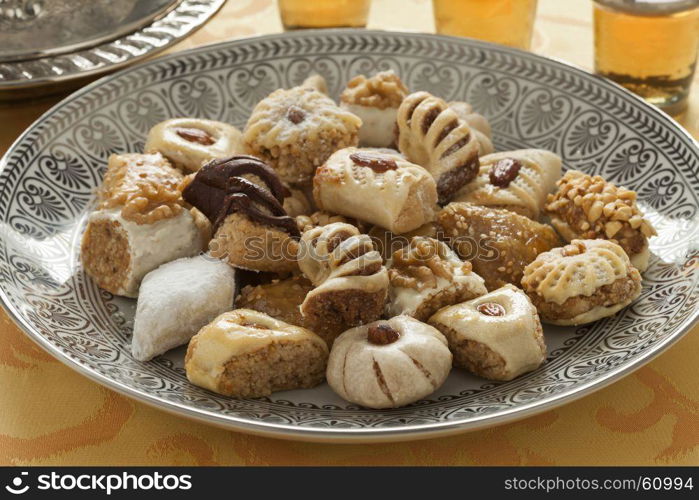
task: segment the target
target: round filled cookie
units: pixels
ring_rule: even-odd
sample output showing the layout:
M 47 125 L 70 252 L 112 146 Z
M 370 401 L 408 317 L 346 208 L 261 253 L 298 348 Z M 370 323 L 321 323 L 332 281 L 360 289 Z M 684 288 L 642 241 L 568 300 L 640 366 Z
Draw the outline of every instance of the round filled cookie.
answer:
M 429 395 L 441 386 L 448 376 L 452 363 L 452 357 L 444 337 L 438 330 L 409 316 L 402 315 L 347 330 L 336 339 L 329 358 L 326 378 L 332 389 L 345 400 L 370 408 L 394 408 L 409 404 Z
M 571 244 L 539 254 L 535 260 L 525 268 L 522 280 L 522 287 L 532 300 L 544 322 L 561 325 L 577 325 L 589 323 L 614 314 L 632 302 L 640 295 L 642 286 L 640 273 L 632 264 L 621 246 L 609 240 L 573 240 Z
M 493 380 L 507 381 L 539 367 L 545 360 L 546 350 L 542 327 L 536 309 L 526 294 L 512 285 L 505 286 L 475 299 L 441 309 L 429 319 L 429 323 L 445 335 L 454 357 L 454 365 L 465 368 L 476 375 Z

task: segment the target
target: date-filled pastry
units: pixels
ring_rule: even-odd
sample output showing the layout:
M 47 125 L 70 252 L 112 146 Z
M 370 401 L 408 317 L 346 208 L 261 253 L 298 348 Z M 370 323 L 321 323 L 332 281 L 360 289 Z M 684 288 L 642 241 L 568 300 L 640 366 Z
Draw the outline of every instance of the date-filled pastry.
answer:
M 539 254 L 561 244 L 556 233 L 550 226 L 536 222 L 508 210 L 478 206 L 461 202 L 452 202 L 441 210 L 437 218 L 437 224 L 440 235 L 462 259 L 470 261 L 475 272 L 484 279 L 488 290 L 494 290 L 508 283 L 519 285 L 525 267 Z
M 109 160 L 106 174 L 98 194 L 98 208 L 88 216 L 87 227 L 81 241 L 81 260 L 86 273 L 102 288 L 116 295 L 136 298 L 141 280 L 146 274 L 166 262 L 180 258 L 196 255 L 206 248 L 211 231 L 209 223 L 198 210 L 185 208 L 179 187 L 183 175 L 171 166 L 160 153 L 152 154 L 132 154 L 112 155 Z
M 421 91 L 412 94 L 405 98 L 401 104 L 397 114 L 398 149 L 409 160 L 427 169 L 436 181 L 440 204 L 446 204 L 460 188 L 474 179 L 478 171 L 480 146 L 477 138 L 467 123 L 459 117 L 455 111 L 449 107 L 445 101 L 426 92 Z
M 618 187 L 599 176 L 592 176 L 573 170 L 567 172 L 558 183 L 558 190 L 549 196 L 546 209 L 552 224 L 566 241 L 577 239 L 614 239 L 628 254 L 633 265 L 642 272 L 647 269 L 649 257 L 648 238 L 657 234 L 649 221 L 644 218 L 636 203 L 637 193 L 622 187 Z
M 167 120 L 159 123 L 150 129 L 146 142 L 145 150 L 148 154 L 158 152 L 171 161 L 173 165 L 187 172 L 195 172 L 205 163 L 213 159 L 229 156 L 243 152 L 242 135 L 238 129 L 225 123 L 209 120 L 193 118 L 178 118 Z
M 407 405 L 427 396 L 439 388 L 447 378 L 452 364 L 452 356 L 443 335 L 433 327 L 408 316 L 397 316 L 388 320 L 379 321 L 348 330 L 337 338 L 330 354 L 326 376 L 330 387 L 345 400 L 369 408 L 393 408 Z
M 491 380 L 508 381 L 537 368 L 545 361 L 546 351 L 542 327 L 536 309 L 525 293 L 512 285 L 505 286 L 473 300 L 441 309 L 429 319 L 429 323 L 445 335 L 454 358 L 454 365 L 465 368 L 474 374 Z
M 183 191 L 183 198 L 198 209 L 212 221 L 214 235 L 208 247 L 212 256 L 226 261 L 232 266 L 256 271 L 289 272 L 297 269 L 295 258 L 300 234 L 295 219 L 286 214 L 282 204 L 289 192 L 272 169 L 258 159 L 250 156 L 240 155 L 213 161 L 201 168 Z
M 259 312 L 246 309 L 238 309 L 222 314 L 200 330 L 190 341 L 185 359 L 185 369 L 188 380 L 193 384 L 223 395 L 244 398 L 269 396 L 272 392 L 314 387 L 323 381 L 328 355 L 328 348 L 322 339 L 307 329 L 285 323 Z
M 631 263 L 627 255 L 619 245 L 611 241 L 603 240 L 573 240 L 570 244 L 541 254 L 525 269 L 521 284 L 524 290 L 532 300 L 544 322 L 561 325 L 579 325 L 589 323 L 614 314 L 629 304 L 640 295 L 642 287 L 640 273 Z
M 523 149 L 512 151 L 495 153 L 480 157 L 480 166 L 477 178 L 464 187 L 454 196 L 453 201 L 465 201 L 473 204 L 507 209 L 535 220 L 539 219 L 539 214 L 543 210 L 547 195 L 554 189 L 561 175 L 561 157 L 549 151 L 540 149 Z
M 411 163 L 401 157 L 375 151 L 368 151 L 355 148 L 347 148 L 334 153 L 323 166 L 318 169 L 314 178 L 314 198 L 319 209 L 355 218 L 384 228 L 398 234 L 414 230 L 433 219 L 437 198 L 435 182 L 427 171 L 421 167 Z
M 449 108 L 455 111 L 459 118 L 463 120 L 470 126 L 478 141 L 479 145 L 479 155 L 483 156 L 494 152 L 494 148 L 492 142 L 492 136 L 491 127 L 487 119 L 482 115 L 474 111 L 472 105 L 468 103 L 460 101 L 453 101 L 448 103 Z
M 306 297 L 301 306 L 301 314 L 310 321 L 330 325 L 339 325 L 347 328 L 376 320 L 382 315 L 388 291 L 388 274 L 380 254 L 375 250 L 370 236 L 360 233 L 356 227 L 342 223 L 334 223 L 329 225 L 315 228 L 303 233 L 299 247 L 298 260 L 299 268 L 315 287 Z
M 252 112 L 244 131 L 244 140 L 249 152 L 267 162 L 278 174 L 283 181 L 292 184 L 302 184 L 310 181 L 316 169 L 336 150 L 357 144 L 361 119 L 336 105 L 328 96 L 309 86 L 299 86 L 288 90 L 282 89 L 277 90 L 258 103 Z
M 359 145 L 366 147 L 391 147 L 395 142 L 394 132 L 398 107 L 409 92 L 398 76 L 392 71 L 383 71 L 368 78 L 363 75 L 358 75 L 350 80 L 340 97 L 340 106 L 361 118 L 362 125 L 359 131 Z
M 132 354 L 137 360 L 146 361 L 175 347 L 185 344 L 204 326 L 220 314 L 232 309 L 236 288 L 236 275 L 235 270 L 220 260 L 203 255 L 179 259 L 162 265 L 145 276 L 140 288 L 134 321 L 132 344 Z
M 471 263 L 462 261 L 445 243 L 428 237 L 413 237 L 408 246 L 395 252 L 387 265 L 390 283 L 389 302 L 387 310 L 389 316 L 406 314 L 424 322 L 435 312 L 443 307 L 468 300 L 487 293 L 483 279 L 472 271 Z

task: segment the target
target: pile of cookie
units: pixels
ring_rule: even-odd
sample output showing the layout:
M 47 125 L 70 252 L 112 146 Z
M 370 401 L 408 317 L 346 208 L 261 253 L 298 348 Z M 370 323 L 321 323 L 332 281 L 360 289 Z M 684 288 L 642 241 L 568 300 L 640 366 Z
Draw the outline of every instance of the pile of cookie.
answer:
M 143 362 L 188 342 L 184 368 L 191 383 L 225 395 L 243 398 L 267 396 L 275 391 L 312 387 L 325 381 L 345 400 L 369 408 L 399 407 L 424 398 L 441 386 L 454 365 L 486 379 L 507 381 L 540 367 L 547 357 L 541 322 L 576 326 L 615 314 L 638 297 L 654 230 L 638 208 L 634 192 L 576 170 L 562 174 L 562 160 L 552 152 L 535 149 L 494 152 L 488 121 L 465 102 L 449 102 L 423 91 L 411 93 L 393 71 L 352 78 L 337 103 L 327 95 L 325 81 L 315 74 L 295 88 L 276 90 L 256 105 L 243 132 L 225 123 L 193 118 L 170 119 L 149 130 L 144 153 L 113 154 L 82 240 L 81 259 L 85 271 L 105 291 L 137 299 L 132 346 L 133 357 Z

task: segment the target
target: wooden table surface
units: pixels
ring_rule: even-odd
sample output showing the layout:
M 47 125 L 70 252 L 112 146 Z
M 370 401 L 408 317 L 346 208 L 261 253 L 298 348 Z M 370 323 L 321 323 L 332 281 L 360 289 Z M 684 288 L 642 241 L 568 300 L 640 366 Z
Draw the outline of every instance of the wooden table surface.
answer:
M 222 430 L 167 414 L 117 394 L 68 369 L 29 340 L 0 309 L 0 465 L 214 465 L 218 464 L 283 465 L 518 465 L 699 464 L 699 373 L 696 368 L 699 349 L 699 326 L 654 361 L 620 381 L 578 401 L 519 422 L 448 438 L 403 443 L 371 445 L 332 445 L 289 442 Z M 588 69 L 592 67 L 592 9 L 590 0 L 540 0 L 532 49 L 536 53 L 562 59 Z M 230 0 L 208 25 L 167 52 L 177 51 L 216 41 L 282 31 L 274 0 Z M 374 0 L 368 27 L 390 30 L 433 32 L 434 28 L 430 0 Z M 61 98 L 57 96 L 0 105 L 0 155 L 5 151 L 26 127 Z M 699 138 L 699 79 L 695 78 L 688 112 L 678 121 Z

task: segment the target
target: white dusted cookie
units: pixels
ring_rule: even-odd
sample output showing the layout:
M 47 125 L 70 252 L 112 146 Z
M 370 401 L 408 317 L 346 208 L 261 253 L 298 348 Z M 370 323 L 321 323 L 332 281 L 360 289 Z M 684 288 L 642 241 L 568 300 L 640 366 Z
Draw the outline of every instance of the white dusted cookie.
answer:
M 204 326 L 220 314 L 232 308 L 236 290 L 236 271 L 224 262 L 205 255 L 200 255 L 195 257 L 178 259 L 162 265 L 145 276 L 141 285 L 135 315 L 132 342 L 132 355 L 140 361 L 146 361 L 175 347 L 185 344 Z
M 532 300 L 544 322 L 561 325 L 577 325 L 589 323 L 614 314 L 632 302 L 640 295 L 642 287 L 640 273 L 631 263 L 627 255 L 619 245 L 611 241 L 603 240 L 573 240 L 571 244 L 539 254 L 535 260 L 525 268 L 522 280 L 522 287 Z
M 359 145 L 363 147 L 373 147 L 386 148 L 392 146 L 395 142 L 395 136 L 394 132 L 398 107 L 409 92 L 400 79 L 393 71 L 389 70 L 378 73 L 368 78 L 363 75 L 356 76 L 350 80 L 340 97 L 340 106 L 361 118 L 362 122 L 359 132 Z
M 222 314 L 200 330 L 190 341 L 185 359 L 185 369 L 188 380 L 193 384 L 224 395 L 245 398 L 269 396 L 272 392 L 313 387 L 323 381 L 328 357 L 328 349 L 324 341 L 309 330 L 280 321 L 260 312 L 247 309 L 237 309 Z
M 194 118 L 176 118 L 163 121 L 152 127 L 148 134 L 145 147 L 147 153 L 160 152 L 176 166 L 187 172 L 196 172 L 205 163 L 213 159 L 229 156 L 243 152 L 242 139 L 242 133 L 236 128 L 231 125 L 216 121 Z
M 331 388 L 345 400 L 370 408 L 394 408 L 409 404 L 429 395 L 441 386 L 449 374 L 452 363 L 452 356 L 443 335 L 434 328 L 411 317 L 403 315 L 347 330 L 336 339 L 329 357 L 326 377 Z
M 429 323 L 443 333 L 448 340 L 450 349 L 454 356 L 454 366 L 464 367 L 476 375 L 489 379 L 507 381 L 538 368 L 545 360 L 546 351 L 541 324 L 536 309 L 525 293 L 510 284 L 475 299 L 441 309 L 429 319 Z
M 416 236 L 411 239 L 409 245 L 395 251 L 387 264 L 390 282 L 389 304 L 387 308 L 388 314 L 392 316 L 406 314 L 424 322 L 440 308 L 467 300 L 487 293 L 483 279 L 472 271 L 471 263 L 462 261 L 445 243 L 432 238 Z
M 480 166 L 477 177 L 473 181 L 462 188 L 454 197 L 454 201 L 462 201 L 494 208 L 504 208 L 533 219 L 537 220 L 544 207 L 547 195 L 556 187 L 556 181 L 561 177 L 561 157 L 549 151 L 540 149 L 523 149 L 511 151 L 495 153 L 480 157 Z
M 434 218 L 437 196 L 436 185 L 429 173 L 423 168 L 408 161 L 401 157 L 373 150 L 369 151 L 351 147 L 337 151 L 317 170 L 313 182 L 313 193 L 318 209 L 351 217 L 380 226 L 398 234 L 416 229 Z
M 474 111 L 472 105 L 468 103 L 460 101 L 453 101 L 448 103 L 449 108 L 455 111 L 458 117 L 465 121 L 471 128 L 472 132 L 475 134 L 479 144 L 479 155 L 483 156 L 494 152 L 494 148 L 492 142 L 492 136 L 491 127 L 487 119 L 482 115 Z

